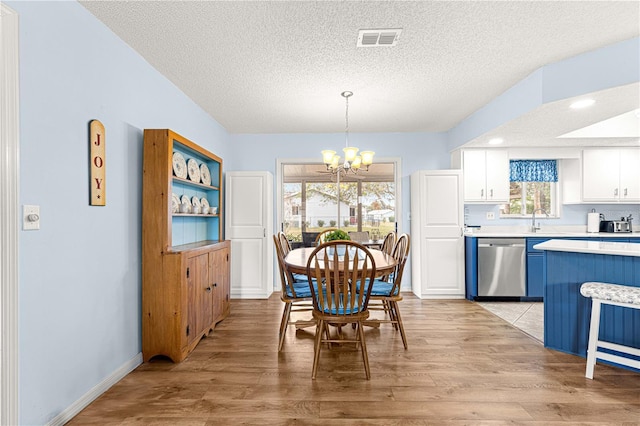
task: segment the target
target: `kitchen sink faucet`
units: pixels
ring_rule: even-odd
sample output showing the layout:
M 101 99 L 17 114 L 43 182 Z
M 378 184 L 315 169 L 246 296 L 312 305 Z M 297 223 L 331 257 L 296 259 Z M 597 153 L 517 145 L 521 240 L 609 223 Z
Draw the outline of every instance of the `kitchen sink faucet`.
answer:
M 539 223 L 538 225 L 536 225 L 535 220 L 536 216 L 536 212 L 540 211 L 540 212 L 544 213 L 546 217 L 549 217 L 549 215 L 544 209 L 541 208 L 535 209 L 532 214 L 532 222 L 530 231 L 533 233 L 540 229 Z

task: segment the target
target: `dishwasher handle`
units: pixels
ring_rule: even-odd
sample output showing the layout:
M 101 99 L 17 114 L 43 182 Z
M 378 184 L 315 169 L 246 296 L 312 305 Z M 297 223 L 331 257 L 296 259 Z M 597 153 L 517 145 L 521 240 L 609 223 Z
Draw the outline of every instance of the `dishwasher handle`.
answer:
M 478 242 L 478 247 L 525 247 L 525 244 L 522 242 Z

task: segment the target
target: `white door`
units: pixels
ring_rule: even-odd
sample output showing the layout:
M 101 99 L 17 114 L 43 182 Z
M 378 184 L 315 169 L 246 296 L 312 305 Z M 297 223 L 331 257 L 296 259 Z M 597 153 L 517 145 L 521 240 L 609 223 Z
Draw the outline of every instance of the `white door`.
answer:
M 225 231 L 226 239 L 231 240 L 231 298 L 268 298 L 273 290 L 272 236 L 273 230 L 273 175 L 268 172 L 226 172 L 225 201 Z
M 412 287 L 414 294 L 421 298 L 464 298 L 464 257 L 462 172 L 458 170 L 418 171 L 411 176 L 411 209 L 412 253 Z

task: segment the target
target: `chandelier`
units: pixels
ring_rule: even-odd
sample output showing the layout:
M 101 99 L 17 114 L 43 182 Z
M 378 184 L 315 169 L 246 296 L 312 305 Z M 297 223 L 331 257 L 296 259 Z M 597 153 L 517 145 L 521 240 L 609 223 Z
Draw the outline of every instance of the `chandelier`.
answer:
M 333 150 L 325 150 L 321 151 L 324 163 L 328 171 L 335 173 L 342 171 L 345 173 L 349 172 L 356 173 L 364 167 L 364 171 L 368 171 L 369 167 L 372 163 L 375 152 L 371 151 L 363 151 L 358 155 L 359 148 L 349 146 L 348 138 L 349 134 L 348 109 L 349 98 L 354 94 L 350 91 L 345 91 L 340 94 L 345 98 L 346 103 L 345 122 L 345 148 L 343 148 L 345 162 L 341 163 L 341 157 Z

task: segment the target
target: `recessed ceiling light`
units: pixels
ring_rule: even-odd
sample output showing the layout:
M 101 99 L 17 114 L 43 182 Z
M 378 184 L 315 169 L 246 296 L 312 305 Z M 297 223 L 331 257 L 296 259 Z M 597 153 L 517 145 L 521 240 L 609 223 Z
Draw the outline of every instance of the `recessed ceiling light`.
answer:
M 500 138 L 493 138 L 488 141 L 488 144 L 493 145 L 498 145 L 503 143 L 504 141 L 504 139 Z
M 575 109 L 580 109 L 585 108 L 591 106 L 595 103 L 595 99 L 584 99 L 574 102 L 570 105 L 570 108 Z

